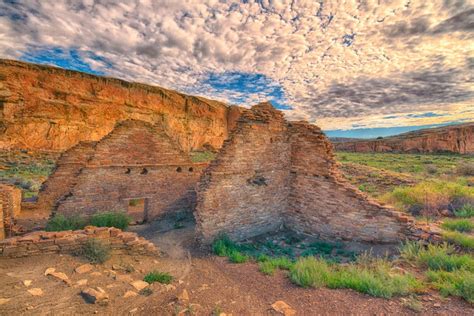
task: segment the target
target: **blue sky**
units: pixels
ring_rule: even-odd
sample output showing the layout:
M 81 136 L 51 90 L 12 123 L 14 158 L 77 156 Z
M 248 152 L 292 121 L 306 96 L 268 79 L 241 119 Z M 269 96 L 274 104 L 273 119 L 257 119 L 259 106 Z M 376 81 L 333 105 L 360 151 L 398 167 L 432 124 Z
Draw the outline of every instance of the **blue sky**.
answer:
M 356 137 L 367 135 L 378 136 L 429 126 L 474 120 L 474 51 L 468 49 L 472 44 L 472 27 L 470 23 L 474 10 L 473 2 L 458 0 L 360 2 L 356 0 L 317 1 L 311 0 L 290 1 L 246 0 L 228 2 L 208 0 L 157 1 L 67 0 L 19 0 L 0 2 L 0 57 L 55 65 L 65 68 L 155 85 L 247 107 L 256 103 L 269 100 L 291 120 L 306 120 L 333 134 Z

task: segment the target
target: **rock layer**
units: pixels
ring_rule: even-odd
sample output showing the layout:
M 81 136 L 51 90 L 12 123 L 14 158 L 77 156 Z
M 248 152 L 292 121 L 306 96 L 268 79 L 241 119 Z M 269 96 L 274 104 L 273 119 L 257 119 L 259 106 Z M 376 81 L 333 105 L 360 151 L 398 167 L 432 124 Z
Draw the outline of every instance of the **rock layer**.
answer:
M 0 149 L 19 149 L 63 151 L 72 147 L 81 141 L 97 141 L 111 132 L 117 122 L 129 119 L 142 120 L 153 124 L 161 122 L 169 135 L 186 151 L 205 147 L 220 148 L 239 115 L 240 109 L 236 107 L 228 107 L 223 103 L 199 97 L 185 95 L 168 89 L 103 77 L 47 66 L 43 66 L 9 60 L 0 59 Z
M 463 154 L 474 154 L 474 123 L 464 124 L 416 131 L 402 134 L 395 136 L 379 139 L 362 140 L 338 142 L 334 142 L 336 150 L 354 152 L 388 152 L 411 153 L 440 153 L 445 152 Z

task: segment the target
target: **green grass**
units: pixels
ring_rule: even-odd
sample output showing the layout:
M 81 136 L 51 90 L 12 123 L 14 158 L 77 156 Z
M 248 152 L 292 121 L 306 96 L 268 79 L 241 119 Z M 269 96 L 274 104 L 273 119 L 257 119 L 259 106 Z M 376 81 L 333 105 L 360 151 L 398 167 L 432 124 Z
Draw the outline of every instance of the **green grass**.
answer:
M 464 218 L 469 218 L 474 217 L 474 205 L 466 204 L 461 208 L 454 211 L 454 215 L 457 217 Z
M 412 276 L 408 274 L 403 275 L 391 273 L 389 263 L 382 260 L 376 260 L 370 265 L 351 264 L 346 266 L 338 265 L 331 265 L 325 260 L 312 257 L 299 258 L 290 271 L 290 280 L 301 287 L 314 287 L 316 288 L 325 286 L 333 289 L 345 288 L 352 289 L 359 292 L 368 294 L 372 296 L 388 298 L 399 295 L 405 295 L 419 290 L 421 284 Z
M 90 220 L 90 224 L 94 226 L 101 227 L 115 227 L 123 230 L 127 228 L 131 219 L 126 213 L 120 212 L 100 212 L 102 213 L 97 213 L 92 216 Z
M 445 219 L 441 226 L 445 229 L 452 231 L 465 232 L 471 232 L 474 228 L 474 223 L 472 222 L 468 219 Z
M 207 162 L 211 161 L 215 159 L 216 153 L 215 153 L 211 151 L 195 151 L 190 153 L 191 157 L 191 161 L 195 163 L 203 162 Z
M 438 289 L 443 296 L 458 296 L 463 298 L 470 303 L 474 303 L 474 274 L 470 271 L 463 270 L 459 270 L 454 272 L 438 271 L 433 271 L 431 270 L 426 273 L 428 280 L 434 287 Z
M 87 222 L 83 217 L 77 216 L 66 217 L 62 214 L 58 214 L 49 220 L 46 226 L 45 231 L 58 231 L 77 230 L 82 229 L 86 226 Z
M 416 243 L 408 242 L 400 248 L 401 257 L 407 260 L 415 262 L 420 265 L 432 270 L 453 271 L 463 269 L 474 271 L 474 257 L 467 254 L 456 254 L 454 248 L 450 245 L 446 244 L 436 245 L 430 244 L 426 247 Z
M 246 255 L 239 251 L 231 251 L 228 255 L 229 261 L 233 263 L 244 263 L 250 260 L 250 256 Z
M 110 247 L 98 239 L 90 238 L 85 243 L 79 253 L 82 256 L 92 263 L 103 263 L 110 258 Z
M 144 276 L 144 281 L 151 284 L 151 283 L 158 282 L 164 284 L 169 284 L 172 282 L 173 278 L 173 276 L 172 276 L 168 273 L 156 271 L 151 271 L 153 272 L 150 272 Z
M 457 245 L 467 250 L 474 250 L 474 237 L 464 234 L 460 232 L 452 231 L 453 232 L 444 231 L 443 234 L 444 239 L 449 242 Z
M 423 181 L 411 187 L 397 187 L 390 193 L 384 196 L 383 199 L 387 202 L 391 203 L 400 208 L 407 210 L 409 207 L 417 205 L 425 209 L 432 210 L 438 210 L 446 207 L 455 200 L 467 200 L 474 201 L 474 187 L 469 187 L 461 180 L 455 181 L 431 180 L 429 181 Z
M 274 273 L 277 269 L 290 270 L 293 266 L 294 265 L 293 261 L 286 257 L 271 258 L 267 258 L 263 260 L 260 258 L 259 266 L 259 270 L 263 273 L 269 275 L 273 275 Z
M 407 154 L 385 153 L 360 153 L 338 152 L 337 151 L 336 156 L 339 161 L 343 163 L 356 163 L 380 169 L 390 170 L 395 172 L 417 174 L 431 174 L 429 169 L 436 168 L 437 173 L 432 175 L 441 174 L 448 174 L 456 172 L 458 165 L 474 164 L 474 157 L 450 154 Z
M 235 263 L 242 263 L 246 262 L 250 260 L 250 256 L 242 252 L 242 247 L 234 242 L 226 235 L 221 235 L 214 241 L 212 247 L 213 251 L 216 255 L 224 257 L 228 257 L 230 262 Z

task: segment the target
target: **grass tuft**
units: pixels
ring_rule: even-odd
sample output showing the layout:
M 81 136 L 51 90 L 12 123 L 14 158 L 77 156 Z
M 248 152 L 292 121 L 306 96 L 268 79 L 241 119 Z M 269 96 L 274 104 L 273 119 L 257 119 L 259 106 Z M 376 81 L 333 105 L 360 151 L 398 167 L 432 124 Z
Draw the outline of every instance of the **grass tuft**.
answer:
M 451 243 L 455 244 L 464 248 L 468 250 L 474 250 L 474 238 L 468 235 L 459 232 L 453 231 L 451 232 L 443 232 L 443 236 L 445 240 Z
M 435 288 L 439 289 L 440 293 L 444 296 L 458 296 L 463 298 L 470 303 L 474 303 L 474 273 L 464 270 L 454 271 L 456 272 L 436 271 L 431 270 L 426 273 L 429 282 L 433 284 Z
M 164 284 L 170 284 L 174 278 L 168 273 L 156 271 L 151 271 L 153 272 L 150 272 L 144 276 L 144 281 L 151 284 L 152 283 L 158 282 Z
M 92 216 L 90 220 L 90 224 L 94 226 L 101 227 L 115 227 L 123 230 L 127 228 L 131 219 L 126 213 L 120 212 L 103 212 L 101 213 L 97 213 Z
M 290 270 L 293 266 L 294 264 L 289 258 L 285 257 L 280 257 L 276 258 L 268 258 L 267 260 L 261 261 L 259 263 L 259 270 L 263 273 L 269 275 L 273 275 L 274 273 L 277 269 Z
M 442 224 L 442 228 L 452 231 L 465 232 L 471 232 L 474 228 L 474 223 L 473 223 L 468 219 L 445 219 L 443 223 Z
M 45 229 L 47 231 L 59 231 L 76 230 L 83 229 L 86 225 L 86 220 L 80 216 L 76 216 L 66 217 L 62 214 L 58 214 L 51 218 L 48 222 Z
M 86 241 L 81 250 L 79 254 L 85 258 L 92 263 L 103 263 L 110 258 L 110 247 L 102 242 L 100 239 L 91 238 Z
M 469 218 L 474 217 L 474 206 L 470 204 L 465 204 L 463 207 L 454 211 L 454 215 L 457 217 L 464 218 Z

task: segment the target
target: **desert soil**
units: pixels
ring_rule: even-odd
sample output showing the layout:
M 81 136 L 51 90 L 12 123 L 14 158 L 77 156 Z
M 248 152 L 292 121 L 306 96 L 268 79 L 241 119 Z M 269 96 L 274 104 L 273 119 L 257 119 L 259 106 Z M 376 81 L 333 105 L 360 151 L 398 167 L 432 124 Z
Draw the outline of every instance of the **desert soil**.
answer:
M 274 302 L 282 300 L 294 309 L 297 315 L 338 315 L 355 314 L 368 315 L 390 314 L 395 315 L 416 313 L 404 306 L 404 298 L 396 298 L 389 300 L 371 297 L 350 290 L 306 289 L 297 287 L 290 282 L 283 271 L 271 276 L 267 276 L 259 272 L 256 263 L 234 264 L 230 263 L 224 258 L 213 256 L 207 251 L 198 248 L 194 240 L 194 228 L 191 222 L 186 222 L 183 229 L 173 229 L 169 222 L 156 222 L 151 224 L 132 227 L 131 229 L 150 239 L 159 247 L 163 254 L 157 258 L 149 257 L 114 256 L 103 265 L 95 265 L 91 271 L 81 274 L 74 272 L 75 268 L 85 263 L 79 258 L 67 255 L 42 256 L 0 260 L 0 315 L 85 315 L 90 314 L 109 315 L 215 315 L 221 313 L 236 315 L 279 315 L 271 306 Z M 441 298 L 437 292 L 423 294 L 419 298 L 423 305 L 422 315 L 474 315 L 474 307 L 459 298 Z M 153 292 L 148 296 L 140 294 L 125 299 L 123 295 L 128 291 L 139 292 L 129 283 L 134 280 L 142 280 L 144 275 L 152 269 L 171 273 L 175 278 L 170 285 L 155 284 L 149 285 Z M 109 296 L 109 304 L 105 306 L 86 303 L 80 294 L 82 289 L 98 286 L 105 290 Z M 71 281 L 70 285 L 52 277 L 44 275 L 45 270 L 51 267 L 66 274 Z M 39 296 L 32 295 L 27 291 L 36 288 L 42 289 L 43 294 Z M 131 266 L 135 269 L 132 273 L 121 268 Z M 78 285 L 78 280 L 87 280 L 87 284 Z M 25 280 L 31 280 L 29 287 L 24 284 Z

